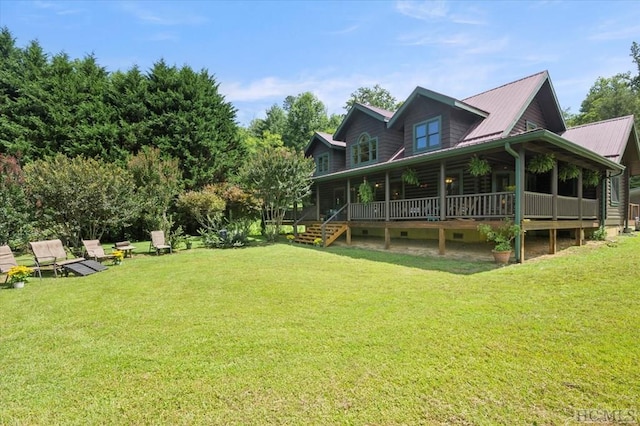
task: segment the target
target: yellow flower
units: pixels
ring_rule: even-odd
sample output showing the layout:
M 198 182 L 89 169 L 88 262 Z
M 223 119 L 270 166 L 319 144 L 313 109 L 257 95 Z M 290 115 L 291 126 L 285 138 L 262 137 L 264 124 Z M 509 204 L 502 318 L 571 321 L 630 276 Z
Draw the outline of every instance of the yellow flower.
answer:
M 14 266 L 9 269 L 8 274 L 10 283 L 21 282 L 27 282 L 29 277 L 33 274 L 34 270 L 32 268 L 22 265 L 17 265 L 19 266 Z
M 114 250 L 112 253 L 113 256 L 115 261 L 122 261 L 124 258 L 124 251 L 118 250 Z

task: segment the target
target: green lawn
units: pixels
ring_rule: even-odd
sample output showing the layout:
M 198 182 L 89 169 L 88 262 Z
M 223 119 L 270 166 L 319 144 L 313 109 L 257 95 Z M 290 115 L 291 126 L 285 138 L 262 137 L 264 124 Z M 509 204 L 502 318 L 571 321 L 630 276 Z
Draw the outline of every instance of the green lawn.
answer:
M 574 424 L 577 410 L 633 410 L 640 419 L 640 288 L 638 274 L 640 237 L 621 237 L 617 246 L 582 247 L 567 255 L 496 269 L 489 263 L 466 263 L 344 248 L 317 249 L 284 244 L 229 250 L 196 249 L 158 257 L 140 255 L 102 273 L 86 277 L 32 279 L 23 290 L 0 290 L 0 424 L 470 424 Z

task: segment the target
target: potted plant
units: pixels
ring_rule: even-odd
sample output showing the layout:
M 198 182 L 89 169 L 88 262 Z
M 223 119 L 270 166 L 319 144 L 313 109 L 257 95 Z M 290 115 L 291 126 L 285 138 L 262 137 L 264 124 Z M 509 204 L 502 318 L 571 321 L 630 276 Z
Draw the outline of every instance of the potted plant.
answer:
M 531 158 L 527 167 L 528 171 L 533 173 L 540 174 L 545 173 L 553 169 L 556 160 L 554 154 L 538 154 Z
M 558 173 L 558 177 L 560 181 L 564 182 L 568 180 L 577 178 L 580 173 L 580 169 L 575 164 L 567 163 L 563 163 L 559 169 Z
M 487 174 L 491 173 L 491 166 L 488 161 L 489 160 L 479 158 L 474 154 L 470 159 L 468 165 L 468 170 L 471 175 L 476 177 L 481 176 L 487 175 Z
M 419 185 L 419 180 L 417 174 L 417 173 L 414 169 L 410 168 L 408 168 L 403 172 L 402 177 L 403 182 L 414 185 Z
M 519 235 L 521 229 L 519 225 L 514 223 L 509 219 L 505 219 L 500 227 L 493 227 L 487 224 L 480 224 L 477 228 L 480 233 L 486 237 L 487 241 L 496 243 L 492 252 L 496 263 L 507 264 L 513 250 L 512 243 L 516 236 Z
M 583 185 L 589 187 L 595 187 L 599 184 L 600 180 L 600 172 L 595 170 L 588 169 L 584 171 L 583 180 Z
M 373 187 L 367 182 L 366 177 L 365 179 L 358 189 L 358 193 L 360 198 L 360 201 L 365 204 L 369 204 L 370 203 L 374 200 L 374 196 Z
M 116 265 L 117 265 L 121 264 L 124 258 L 124 251 L 120 250 L 116 250 L 112 251 L 113 260 L 113 264 Z
M 28 282 L 28 278 L 32 275 L 34 271 L 32 268 L 22 265 L 17 265 L 10 268 L 8 272 L 9 283 L 15 288 L 23 288 L 24 284 Z

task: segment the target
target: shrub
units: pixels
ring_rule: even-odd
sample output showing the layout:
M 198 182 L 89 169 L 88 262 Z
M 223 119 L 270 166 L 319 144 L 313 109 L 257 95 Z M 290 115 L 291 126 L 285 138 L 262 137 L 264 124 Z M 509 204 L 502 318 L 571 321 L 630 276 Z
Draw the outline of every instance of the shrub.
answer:
M 206 224 L 198 231 L 200 235 L 204 247 L 211 248 L 232 248 L 245 246 L 248 242 L 248 236 L 252 221 L 245 219 L 230 222 L 223 218 L 221 214 L 214 216 L 208 216 Z
M 602 226 L 597 229 L 598 230 L 593 231 L 591 238 L 595 241 L 603 241 L 607 238 L 607 232 L 606 227 Z

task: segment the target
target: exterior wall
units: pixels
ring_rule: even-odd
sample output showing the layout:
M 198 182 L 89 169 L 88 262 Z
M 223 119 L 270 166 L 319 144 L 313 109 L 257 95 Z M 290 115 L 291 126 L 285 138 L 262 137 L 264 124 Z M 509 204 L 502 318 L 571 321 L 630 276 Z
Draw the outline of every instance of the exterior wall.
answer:
M 438 240 L 438 229 L 393 228 L 388 231 L 392 239 L 417 240 Z M 457 241 L 471 243 L 485 242 L 487 240 L 481 236 L 479 232 L 475 230 L 463 229 L 459 230 L 447 229 L 445 232 L 445 239 L 448 241 Z M 359 227 L 356 222 L 351 224 L 352 231 L 352 235 L 356 237 L 363 237 L 384 238 L 384 229 L 380 228 L 368 228 L 365 226 Z
M 543 111 L 537 98 L 535 98 L 530 104 L 518 121 L 510 133 L 510 135 L 518 134 L 526 131 L 526 122 L 528 121 L 537 124 L 538 128 L 542 128 L 546 129 L 548 128 L 546 120 L 545 120 Z
M 345 169 L 345 154 L 344 150 L 340 149 L 334 149 L 327 147 L 323 142 L 317 142 L 311 151 L 310 154 L 315 161 L 320 155 L 327 153 L 329 154 L 329 171 L 321 174 L 324 174 L 332 173 L 341 171 Z M 318 176 L 317 171 L 315 176 Z
M 411 156 L 415 154 L 414 149 L 414 125 L 439 116 L 441 117 L 441 149 L 451 147 L 452 143 L 450 135 L 451 131 L 450 125 L 451 121 L 450 116 L 451 108 L 437 101 L 420 96 L 418 96 L 413 103 L 410 109 L 406 112 L 402 126 L 404 130 L 403 141 L 405 149 L 405 157 Z
M 407 112 L 404 118 L 403 125 L 404 132 L 403 139 L 405 150 L 405 156 L 411 156 L 425 151 L 414 152 L 414 125 L 439 116 L 441 119 L 441 149 L 449 148 L 455 146 L 468 132 L 471 127 L 481 120 L 477 116 L 462 110 L 456 109 L 431 99 L 420 96 L 416 98 L 412 106 Z
M 402 133 L 391 129 L 387 129 L 385 122 L 376 119 L 364 113 L 359 113 L 354 115 L 346 132 L 345 168 L 349 169 L 354 167 L 351 163 L 351 147 L 357 143 L 359 137 L 364 133 L 368 133 L 371 138 L 378 138 L 377 153 L 377 163 L 388 161 L 402 146 Z
M 625 190 L 628 186 L 628 177 L 626 172 L 620 176 L 620 199 L 617 205 L 611 203 L 611 184 L 610 179 L 606 179 L 606 217 L 605 226 L 610 226 L 617 227 L 620 231 L 624 225 L 624 220 L 629 201 L 628 191 Z

